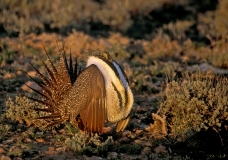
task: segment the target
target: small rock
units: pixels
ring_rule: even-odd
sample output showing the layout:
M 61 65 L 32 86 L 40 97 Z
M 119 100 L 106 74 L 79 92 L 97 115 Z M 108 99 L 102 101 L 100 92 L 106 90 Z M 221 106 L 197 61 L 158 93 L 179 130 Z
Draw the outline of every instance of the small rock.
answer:
M 43 132 L 36 132 L 37 135 L 43 135 L 45 133 Z
M 165 146 L 159 146 L 154 149 L 155 153 L 167 154 L 168 152 Z
M 143 106 L 139 108 L 137 108 L 137 113 L 144 113 L 148 112 L 148 107 L 143 107 Z
M 183 62 L 186 62 L 190 59 L 189 56 L 182 56 L 181 58 Z
M 149 155 L 151 153 L 151 149 L 149 147 L 145 147 L 141 152 L 142 155 Z
M 49 147 L 47 151 L 44 153 L 51 155 L 57 154 L 56 153 L 55 148 L 53 147 Z
M 55 149 L 58 153 L 61 153 L 65 152 L 66 148 L 64 147 L 59 147 Z
M 13 160 L 22 160 L 22 158 L 18 157 L 14 157 Z
M 18 75 L 22 75 L 24 73 L 20 70 L 19 70 L 15 73 Z
M 85 155 L 83 155 L 84 160 L 102 160 L 102 158 L 97 156 L 88 157 Z
M 5 150 L 4 149 L 0 147 L 0 154 L 6 153 L 5 152 Z
M 120 138 L 119 141 L 120 143 L 125 144 L 130 142 L 130 139 L 126 137 L 122 137 L 124 138 Z
M 25 83 L 21 88 L 23 91 L 32 92 L 33 92 L 32 89 L 29 88 L 30 87 L 34 89 L 37 90 L 41 90 L 41 89 L 36 83 L 32 81 L 29 81 Z M 28 87 L 28 86 L 29 86 L 29 87 Z
M 1 156 L 0 160 L 11 160 L 11 158 L 7 156 Z
M 108 159 L 117 159 L 118 154 L 115 152 L 109 152 L 107 158 Z
M 29 138 L 27 138 L 26 137 L 25 142 L 31 143 L 33 141 Z
M 40 143 L 44 143 L 46 141 L 42 138 L 37 138 L 36 141 Z
M 152 147 L 152 143 L 149 141 L 147 142 L 146 142 L 145 146 L 150 147 Z
M 103 127 L 103 133 L 105 134 L 110 132 L 112 128 L 110 127 Z
M 145 160 L 143 157 L 145 156 L 141 155 L 132 155 L 120 153 L 120 158 L 118 159 L 129 160 L 135 160 L 140 159 L 141 160 Z M 148 159 L 148 158 L 147 157 L 147 159 Z
M 28 75 L 32 77 L 36 77 L 37 76 L 37 72 L 35 71 L 31 71 L 27 73 Z
M 143 131 L 144 130 L 137 130 L 134 132 L 138 135 L 141 135 Z
M 131 134 L 131 131 L 127 130 L 125 130 L 124 132 L 123 130 L 122 136 L 125 137 L 126 137 Z
M 3 144 L 7 144 L 14 143 L 14 139 L 12 138 L 7 140 L 6 140 L 1 143 Z
M 138 140 L 138 139 L 134 141 L 135 143 L 141 146 L 146 146 L 147 141 L 146 143 L 146 141 Z
M 6 73 L 4 76 L 5 79 L 11 78 L 15 78 L 17 76 L 13 73 Z
M 49 147 L 48 150 L 53 151 L 55 150 L 55 147 Z
M 135 139 L 137 137 L 136 134 L 133 133 L 127 136 L 131 139 Z
M 149 139 L 148 141 L 148 137 L 146 136 L 144 136 L 140 138 L 140 141 L 144 141 L 145 142 L 144 147 L 152 147 L 152 143 Z

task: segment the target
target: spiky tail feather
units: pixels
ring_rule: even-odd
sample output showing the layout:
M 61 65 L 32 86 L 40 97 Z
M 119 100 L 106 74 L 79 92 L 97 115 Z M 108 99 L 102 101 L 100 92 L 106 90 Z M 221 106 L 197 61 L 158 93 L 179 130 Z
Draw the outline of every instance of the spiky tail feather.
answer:
M 60 63 L 58 68 L 57 70 L 50 58 L 44 46 L 44 50 L 47 57 L 48 61 L 50 67 L 49 67 L 45 64 L 43 60 L 42 61 L 48 76 L 48 78 L 46 77 L 37 69 L 31 64 L 31 65 L 37 73 L 45 85 L 44 85 L 37 81 L 35 79 L 28 75 L 41 89 L 43 91 L 36 90 L 28 86 L 31 89 L 38 94 L 43 98 L 42 100 L 35 98 L 31 97 L 27 97 L 30 99 L 39 103 L 46 106 L 44 107 L 46 108 L 35 108 L 35 110 L 48 113 L 50 114 L 47 116 L 39 117 L 36 119 L 42 119 L 47 120 L 48 123 L 47 123 L 46 127 L 52 126 L 56 126 L 64 121 L 63 117 L 61 117 L 60 112 L 61 108 L 58 108 L 58 106 L 59 102 L 63 99 L 63 95 L 70 89 L 80 73 L 80 69 L 78 69 L 77 57 L 75 60 L 74 68 L 73 66 L 73 62 L 72 57 L 70 52 L 70 54 L 69 65 L 66 58 L 66 56 L 65 51 L 61 52 L 60 48 L 59 50 L 60 54 Z

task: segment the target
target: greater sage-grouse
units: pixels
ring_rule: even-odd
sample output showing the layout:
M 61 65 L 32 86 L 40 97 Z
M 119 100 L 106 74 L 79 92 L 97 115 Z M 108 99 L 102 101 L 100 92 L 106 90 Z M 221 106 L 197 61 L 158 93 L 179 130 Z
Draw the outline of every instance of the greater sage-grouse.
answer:
M 98 133 L 102 133 L 103 127 L 105 122 L 117 123 L 116 130 L 118 132 L 124 130 L 129 121 L 129 114 L 132 108 L 133 102 L 134 101 L 132 92 L 129 86 L 128 80 L 124 72 L 118 64 L 112 58 L 106 51 L 91 51 L 82 55 L 82 60 L 87 62 L 86 68 L 82 71 L 78 71 L 77 59 L 73 68 L 71 54 L 70 56 L 69 65 L 64 52 L 60 51 L 60 62 L 58 68 L 56 69 L 47 53 L 49 67 L 42 61 L 47 73 L 48 78 L 42 74 L 31 64 L 38 74 L 44 84 L 40 83 L 33 79 L 37 84 L 41 87 L 42 91 L 31 89 L 43 97 L 42 99 L 32 98 L 31 99 L 43 104 L 47 107 L 43 108 L 36 108 L 36 110 L 49 113 L 48 116 L 39 117 L 39 119 L 51 119 L 49 126 L 57 125 L 66 121 L 68 121 L 76 127 L 78 127 L 89 132 Z M 80 115 L 81 125 L 79 123 L 75 118 Z

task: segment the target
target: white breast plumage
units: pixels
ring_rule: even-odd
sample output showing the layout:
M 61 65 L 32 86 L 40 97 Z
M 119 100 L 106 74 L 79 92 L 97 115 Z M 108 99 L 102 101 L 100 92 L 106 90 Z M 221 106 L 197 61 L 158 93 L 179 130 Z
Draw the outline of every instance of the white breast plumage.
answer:
M 131 91 L 128 83 L 120 67 L 117 63 L 113 61 L 111 65 L 113 65 L 112 67 L 107 63 L 101 59 L 97 57 L 93 56 L 89 57 L 87 62 L 87 66 L 94 64 L 97 66 L 104 77 L 105 81 L 106 93 L 106 101 L 107 117 L 110 122 L 115 122 L 126 117 L 129 113 L 133 104 L 133 95 Z M 111 68 L 113 67 L 116 69 L 117 73 Z

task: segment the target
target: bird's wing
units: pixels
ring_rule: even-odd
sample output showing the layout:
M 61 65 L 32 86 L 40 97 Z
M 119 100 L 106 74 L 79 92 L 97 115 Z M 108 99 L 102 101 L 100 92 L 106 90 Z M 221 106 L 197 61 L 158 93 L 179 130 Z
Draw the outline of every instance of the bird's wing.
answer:
M 102 133 L 103 128 L 106 118 L 106 105 L 105 94 L 106 96 L 105 87 L 105 81 L 103 76 L 99 69 L 98 69 L 96 65 L 91 65 L 86 68 L 78 78 L 76 82 L 76 83 L 80 81 L 81 78 L 84 79 L 84 84 L 88 84 L 85 86 L 83 86 L 85 92 L 87 89 L 85 104 L 82 105 L 86 108 L 80 112 L 80 114 L 84 127 L 84 129 L 88 131 L 89 132 L 98 132 Z M 90 79 L 86 78 L 82 75 L 88 76 L 89 75 Z M 90 83 L 86 82 L 85 81 L 90 81 L 88 82 Z

